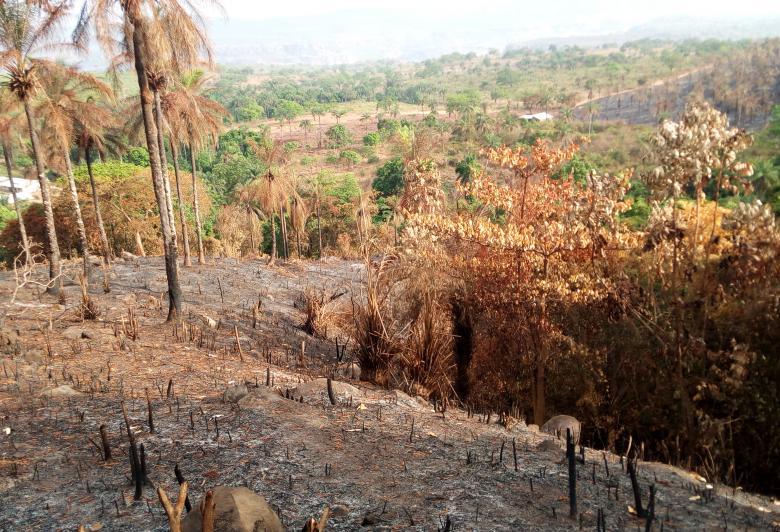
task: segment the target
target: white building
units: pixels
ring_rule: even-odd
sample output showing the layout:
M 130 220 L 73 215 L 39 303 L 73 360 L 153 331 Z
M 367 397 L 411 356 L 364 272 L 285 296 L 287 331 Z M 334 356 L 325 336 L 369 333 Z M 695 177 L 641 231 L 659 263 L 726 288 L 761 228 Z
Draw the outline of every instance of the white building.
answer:
M 26 201 L 41 202 L 40 187 L 38 180 L 31 180 L 18 177 L 14 177 L 13 180 L 16 193 L 17 199 L 21 201 Z M 6 200 L 9 204 L 13 204 L 13 197 L 11 193 L 10 179 L 6 176 L 0 176 L 0 197 Z
M 553 119 L 553 115 L 546 112 L 539 112 L 541 113 L 521 115 L 519 118 L 524 120 L 533 121 L 545 122 Z

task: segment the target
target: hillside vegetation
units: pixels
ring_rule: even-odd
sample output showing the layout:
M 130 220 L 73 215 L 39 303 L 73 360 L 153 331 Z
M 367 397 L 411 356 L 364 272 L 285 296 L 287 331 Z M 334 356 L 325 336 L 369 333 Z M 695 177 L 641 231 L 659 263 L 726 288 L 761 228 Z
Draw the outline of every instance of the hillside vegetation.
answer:
M 114 337 L 96 348 L 136 354 L 138 297 L 152 297 L 148 314 L 157 348 L 172 338 L 198 343 L 208 367 L 195 372 L 182 344 L 171 347 L 167 361 L 204 388 L 212 378 L 214 390 L 258 381 L 263 362 L 285 372 L 286 382 L 331 378 L 344 371 L 345 344 L 364 384 L 374 390 L 400 390 L 444 415 L 451 409 L 508 424 L 520 418 L 533 433 L 554 415 L 575 416 L 581 445 L 635 460 L 658 461 L 692 470 L 714 482 L 777 496 L 780 473 L 780 337 L 780 41 L 642 41 L 588 48 L 510 49 L 481 56 L 453 54 L 420 63 L 377 63 L 329 68 L 221 68 L 214 64 L 202 20 L 189 2 L 87 2 L 72 38 L 81 48 L 94 36 L 112 62 L 112 71 L 97 76 L 46 58 L 46 51 L 61 44 L 54 30 L 69 23 L 71 2 L 0 2 L 1 140 L 8 175 L 39 180 L 41 203 L 2 205 L 0 242 L 8 301 L 1 314 L 20 323 L 31 312 L 20 346 L 47 341 L 58 319 L 113 324 Z M 105 416 L 128 389 L 103 380 L 103 364 L 73 343 L 81 368 L 75 391 L 100 394 Z M 31 389 L 53 379 L 51 346 L 29 375 L 5 374 L 9 402 L 25 381 Z M 235 262 L 255 272 L 224 284 L 218 268 Z M 326 276 L 321 284 L 287 293 L 300 272 Z M 234 351 L 241 365 L 230 376 L 210 363 Z M 352 263 L 333 275 L 317 270 L 335 257 Z M 129 380 L 150 361 L 137 356 L 122 369 Z M 298 324 L 274 297 L 284 295 L 305 318 Z M 633 510 L 651 526 L 658 516 L 636 504 Z M 56 367 L 67 380 L 65 348 L 60 344 Z M 260 447 L 254 442 L 233 458 L 251 460 Z M 233 336 L 218 336 L 224 320 L 201 314 L 206 311 L 224 316 Z M 216 280 L 221 307 L 206 306 Z M 253 343 L 254 355 L 243 352 L 242 334 Z M 262 343 L 275 334 L 284 336 L 283 345 Z M 138 452 L 127 420 L 130 455 Z M 245 358 L 252 359 L 252 375 L 241 373 Z M 307 346 L 319 364 L 306 368 Z M 252 331 L 265 319 L 263 342 Z M 321 356 L 335 343 L 337 360 Z M 8 358 L 23 356 L 20 347 L 11 347 Z

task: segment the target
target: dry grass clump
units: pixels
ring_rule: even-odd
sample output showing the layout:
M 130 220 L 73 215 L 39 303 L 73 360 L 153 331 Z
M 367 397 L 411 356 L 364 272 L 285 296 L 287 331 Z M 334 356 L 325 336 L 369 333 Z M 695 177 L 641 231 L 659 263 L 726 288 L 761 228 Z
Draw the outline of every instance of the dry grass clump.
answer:
M 451 398 L 454 369 L 452 311 L 441 285 L 430 277 L 436 273 L 420 271 L 404 262 L 385 258 L 376 265 L 368 265 L 364 296 L 353 300 L 354 340 L 356 355 L 365 379 L 384 384 L 392 384 L 415 394 L 442 399 Z
M 256 253 L 263 241 L 262 228 L 255 214 L 235 205 L 228 205 L 221 208 L 217 215 L 215 229 L 219 235 L 220 253 L 227 257 L 240 257 L 248 253 Z
M 404 340 L 399 360 L 402 370 L 401 374 L 406 380 L 406 388 L 420 393 L 422 391 L 435 398 L 443 399 L 452 396 L 452 375 L 454 370 L 453 355 L 454 340 L 451 308 L 436 299 L 431 291 L 426 291 L 417 309 L 417 313 L 410 325 L 408 334 Z
M 100 311 L 97 305 L 89 295 L 87 283 L 85 276 L 83 274 L 79 277 L 79 281 L 81 290 L 81 302 L 79 306 L 79 313 L 82 320 L 94 320 L 98 318 L 100 314 Z
M 354 326 L 353 336 L 357 358 L 361 368 L 361 376 L 366 380 L 373 380 L 379 382 L 386 382 L 387 371 L 394 357 L 399 351 L 398 340 L 395 336 L 396 323 L 390 312 L 388 298 L 391 286 L 385 279 L 383 275 L 386 264 L 384 258 L 374 272 L 373 266 L 368 265 L 365 292 L 365 297 L 352 300 Z
M 342 320 L 342 313 L 339 307 L 340 298 L 347 293 L 343 290 L 328 291 L 320 288 L 307 288 L 302 293 L 300 299 L 300 307 L 304 312 L 305 316 L 305 320 L 301 327 L 305 332 L 313 336 L 324 339 L 328 338 L 328 332 L 334 328 L 339 326 Z

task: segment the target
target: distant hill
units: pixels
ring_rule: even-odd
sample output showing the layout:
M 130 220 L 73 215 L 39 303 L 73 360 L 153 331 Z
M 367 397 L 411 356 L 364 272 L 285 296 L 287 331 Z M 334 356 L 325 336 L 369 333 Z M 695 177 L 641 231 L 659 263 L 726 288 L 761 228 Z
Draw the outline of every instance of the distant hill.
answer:
M 757 39 L 780 36 L 780 15 L 761 18 L 727 19 L 716 19 L 685 17 L 663 17 L 632 27 L 625 31 L 606 34 L 589 35 L 579 33 L 564 37 L 548 37 L 524 41 L 512 44 L 509 48 L 528 47 L 545 48 L 552 44 L 559 45 L 597 46 L 607 43 L 621 44 L 627 42 L 648 39 L 674 40 L 695 39 L 711 39 L 728 40 Z
M 549 14 L 523 5 L 510 8 L 507 13 L 497 14 L 488 8 L 481 14 L 442 13 L 439 17 L 417 16 L 413 13 L 388 9 L 362 9 L 312 16 L 276 18 L 259 21 L 249 21 L 236 19 L 212 21 L 209 29 L 219 63 L 229 65 L 305 64 L 312 65 L 337 65 L 382 60 L 419 61 L 455 52 L 485 53 L 492 49 L 502 50 L 508 47 L 546 47 L 550 44 L 592 46 L 650 38 L 668 39 L 703 38 L 738 39 L 780 36 L 780 14 L 762 18 L 716 19 L 686 17 L 660 18 L 635 26 L 582 12 L 582 8 L 574 7 L 570 16 L 550 19 Z

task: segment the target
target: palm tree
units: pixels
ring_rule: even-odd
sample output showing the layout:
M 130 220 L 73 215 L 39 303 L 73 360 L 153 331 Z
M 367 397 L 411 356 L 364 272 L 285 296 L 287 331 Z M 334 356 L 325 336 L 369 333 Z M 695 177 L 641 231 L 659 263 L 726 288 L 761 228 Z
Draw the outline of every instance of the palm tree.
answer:
M 364 123 L 365 125 L 365 131 L 367 134 L 368 130 L 368 125 L 372 119 L 372 115 L 369 113 L 365 113 L 361 115 L 360 121 Z
M 295 235 L 298 258 L 302 257 L 301 237 L 305 232 L 307 223 L 311 213 L 310 205 L 294 190 L 292 194 L 290 214 L 291 212 L 291 223 Z
M 313 125 L 311 121 L 307 119 L 303 119 L 299 124 L 300 128 L 303 130 L 304 134 L 304 144 L 308 144 L 308 134 L 311 129 Z
M 322 148 L 322 117 L 325 113 L 325 109 L 320 104 L 316 104 L 311 107 L 310 112 L 312 116 L 318 123 L 318 148 Z
M 111 89 L 106 85 L 94 77 L 71 68 L 48 64 L 40 66 L 41 84 L 47 98 L 41 100 L 35 112 L 44 119 L 43 137 L 46 145 L 51 152 L 50 160 L 60 160 L 67 180 L 79 236 L 80 252 L 83 258 L 83 269 L 86 278 L 89 273 L 89 246 L 81 210 L 70 157 L 70 149 L 75 137 L 76 125 L 92 111 L 93 105 L 86 101 L 93 95 L 108 97 L 112 95 Z
M 115 153 L 121 152 L 124 147 L 124 143 L 116 133 L 117 121 L 113 112 L 106 107 L 106 102 L 89 97 L 84 103 L 85 113 L 79 117 L 76 126 L 76 144 L 80 152 L 83 152 L 88 172 L 96 224 L 100 238 L 104 262 L 106 266 L 111 265 L 112 253 L 103 221 L 102 214 L 92 162 L 92 150 L 96 151 L 100 157 L 109 150 Z
M 281 142 L 275 141 L 260 145 L 250 140 L 250 148 L 258 155 L 268 168 L 266 174 L 246 185 L 242 192 L 245 201 L 253 201 L 270 218 L 271 226 L 272 247 L 269 265 L 274 264 L 277 257 L 277 244 L 275 218 L 278 210 L 282 215 L 281 222 L 284 223 L 284 210 L 283 205 L 287 199 L 288 182 L 284 174 L 277 171 L 277 164 L 282 162 L 284 153 Z
M 175 108 L 175 102 L 177 101 L 170 98 L 170 94 L 164 95 L 165 103 L 162 107 L 163 113 L 163 121 L 169 132 L 168 138 L 173 161 L 175 182 L 177 197 L 177 205 L 179 214 L 184 252 L 184 266 L 189 267 L 192 265 L 190 253 L 190 249 L 188 229 L 184 212 L 184 203 L 181 191 L 181 174 L 179 160 L 179 150 L 180 140 L 177 134 L 181 128 L 171 124 L 176 122 L 180 115 L 179 110 Z
M 589 123 L 588 134 L 590 137 L 592 133 L 592 129 L 593 119 L 594 115 L 598 114 L 600 110 L 599 104 L 595 101 L 591 101 L 586 104 L 586 109 L 588 113 L 589 119 Z
M 199 264 L 205 264 L 205 255 L 202 237 L 202 230 L 198 199 L 198 194 L 196 174 L 197 170 L 195 152 L 206 145 L 215 143 L 222 129 L 224 119 L 229 116 L 229 112 L 216 102 L 205 96 L 210 89 L 212 78 L 203 70 L 195 69 L 179 77 L 177 90 L 169 94 L 168 100 L 177 108 L 176 127 L 177 131 L 175 135 L 188 144 L 192 177 L 192 184 L 193 206 L 196 228 L 196 237 L 198 249 Z
M 48 244 L 47 255 L 49 266 L 49 284 L 46 291 L 56 294 L 60 292 L 61 282 L 54 282 L 60 275 L 60 255 L 56 232 L 50 192 L 42 153 L 37 131 L 37 123 L 32 104 L 35 98 L 40 92 L 38 69 L 48 62 L 31 56 L 37 53 L 56 46 L 56 33 L 68 13 L 66 3 L 53 6 L 19 0 L 6 0 L 0 4 L 0 65 L 6 78 L 3 82 L 22 104 L 27 120 L 33 156 L 40 186 L 45 218 Z
M 154 71 L 154 58 L 163 59 L 180 72 L 194 65 L 208 48 L 205 32 L 202 27 L 202 18 L 189 0 L 85 0 L 74 36 L 74 42 L 85 43 L 88 37 L 88 28 L 94 24 L 97 39 L 115 63 L 133 61 L 140 93 L 141 109 L 155 194 L 159 209 L 164 247 L 169 296 L 168 321 L 182 314 L 181 291 L 178 277 L 177 248 L 175 229 L 171 224 L 172 214 L 166 194 L 166 182 L 160 155 L 161 146 L 155 114 L 155 104 L 147 73 Z M 144 14 L 150 11 L 155 15 L 153 24 Z M 154 53 L 164 48 L 168 53 L 163 56 Z
M 32 260 L 29 242 L 20 206 L 17 197 L 13 177 L 13 155 L 12 148 L 14 135 L 21 124 L 19 123 L 21 116 L 18 109 L 18 102 L 6 89 L 0 92 L 0 145 L 2 145 L 5 163 L 14 206 L 19 224 L 22 245 L 25 256 L 26 264 L 31 264 Z

